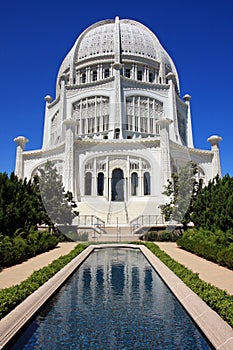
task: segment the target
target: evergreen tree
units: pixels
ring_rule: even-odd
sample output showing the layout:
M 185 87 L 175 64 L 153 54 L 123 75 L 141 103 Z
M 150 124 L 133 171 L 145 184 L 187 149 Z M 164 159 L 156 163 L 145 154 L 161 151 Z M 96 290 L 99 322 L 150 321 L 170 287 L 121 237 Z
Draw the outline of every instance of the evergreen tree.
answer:
M 233 230 L 233 179 L 227 174 L 221 180 L 218 175 L 216 178 L 209 182 L 207 186 L 202 188 L 199 192 L 193 207 L 193 212 L 191 218 L 196 227 L 201 227 L 210 230 L 215 230 L 219 229 L 225 232 L 228 230 Z
M 20 179 L 13 173 L 9 176 L 5 173 L 0 173 L 0 231 L 5 235 L 13 236 L 15 232 L 21 230 L 27 235 L 32 227 L 34 227 L 41 222 L 39 215 L 40 211 L 40 200 L 37 196 L 37 192 L 35 190 L 33 182 L 30 179 L 29 181 Z
M 165 204 L 160 206 L 161 212 L 165 217 L 165 221 L 175 221 L 183 224 L 185 229 L 191 220 L 191 214 L 193 210 L 193 204 L 196 198 L 200 185 L 196 180 L 197 166 L 193 162 L 188 162 L 184 167 L 180 169 L 179 173 L 172 173 L 172 179 L 167 181 L 168 183 L 163 193 L 168 197 L 169 201 Z
M 54 230 L 56 230 L 56 225 L 71 225 L 73 218 L 79 213 L 73 209 L 77 208 L 75 202 L 74 204 L 72 193 L 68 191 L 66 193 L 63 185 L 62 180 L 60 175 L 59 175 L 55 166 L 51 161 L 47 161 L 45 165 L 41 168 L 39 170 L 38 178 L 34 180 L 37 182 L 44 209 L 44 217 L 43 219 L 44 223 Z

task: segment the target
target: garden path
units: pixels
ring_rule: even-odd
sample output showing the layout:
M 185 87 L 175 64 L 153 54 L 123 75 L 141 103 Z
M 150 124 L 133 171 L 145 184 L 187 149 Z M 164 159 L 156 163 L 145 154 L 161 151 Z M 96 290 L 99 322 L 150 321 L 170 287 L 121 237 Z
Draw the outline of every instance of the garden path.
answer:
M 233 271 L 213 263 L 177 247 L 176 243 L 166 242 L 155 242 L 158 246 L 175 260 L 182 264 L 194 272 L 199 274 L 199 277 L 203 280 L 214 285 L 223 290 L 226 290 L 229 294 L 233 295 Z M 9 287 L 18 284 L 30 276 L 34 271 L 46 266 L 59 257 L 67 254 L 78 244 L 74 242 L 65 242 L 59 243 L 58 247 L 48 252 L 44 253 L 32 258 L 25 262 L 8 268 L 4 268 L 0 273 L 0 289 Z
M 44 253 L 43 253 L 31 258 L 24 262 L 11 267 L 5 268 L 0 272 L 0 289 L 9 287 L 18 284 L 29 277 L 33 272 L 40 269 L 45 266 L 49 265 L 52 261 L 60 257 L 60 256 L 68 254 L 77 244 L 77 242 L 63 242 L 58 244 L 56 248 Z
M 176 243 L 170 242 L 156 242 L 160 249 L 162 250 L 175 260 L 185 266 L 193 272 L 198 273 L 200 278 L 205 281 L 223 290 L 226 290 L 229 294 L 233 295 L 233 271 L 212 262 L 206 260 L 182 249 L 177 247 Z

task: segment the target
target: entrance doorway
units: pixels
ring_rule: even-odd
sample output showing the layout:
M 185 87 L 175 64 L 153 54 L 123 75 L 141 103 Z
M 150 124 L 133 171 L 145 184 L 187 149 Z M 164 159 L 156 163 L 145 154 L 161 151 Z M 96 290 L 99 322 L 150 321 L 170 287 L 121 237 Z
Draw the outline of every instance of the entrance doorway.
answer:
M 118 168 L 116 169 L 114 169 L 112 173 L 112 182 L 111 187 L 112 191 L 111 200 L 114 201 L 124 201 L 124 174 L 122 170 Z

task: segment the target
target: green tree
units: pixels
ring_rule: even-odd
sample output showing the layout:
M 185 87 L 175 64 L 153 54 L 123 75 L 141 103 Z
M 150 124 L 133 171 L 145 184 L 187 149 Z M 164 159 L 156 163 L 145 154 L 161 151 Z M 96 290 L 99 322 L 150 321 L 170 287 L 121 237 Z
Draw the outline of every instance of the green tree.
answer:
M 31 228 L 36 226 L 40 222 L 38 214 L 40 211 L 40 200 L 37 196 L 35 190 L 33 182 L 31 180 L 27 181 L 26 179 L 22 180 L 20 179 L 13 173 L 9 176 L 5 173 L 0 173 L 0 222 L 1 232 L 5 235 L 13 236 L 17 230 L 23 230 L 27 235 Z
M 197 170 L 197 166 L 192 162 L 188 162 L 184 167 L 180 169 L 179 173 L 173 173 L 171 179 L 168 180 L 168 183 L 163 193 L 168 197 L 168 202 L 165 204 L 160 206 L 161 212 L 164 216 L 166 221 L 175 221 L 182 224 L 185 229 L 190 221 L 194 203 L 200 186 L 196 179 Z
M 211 181 L 209 183 L 206 187 L 201 188 L 199 192 L 195 202 L 193 206 L 193 212 L 191 218 L 196 227 L 201 227 L 210 230 L 215 230 L 219 229 L 225 232 L 229 230 L 233 230 L 233 178 L 226 174 L 222 179 L 218 176 Z
M 59 175 L 55 166 L 51 161 L 47 161 L 45 165 L 39 169 L 38 177 L 34 179 L 37 184 L 37 189 L 40 193 L 41 200 L 43 204 L 44 209 L 43 214 L 44 215 L 43 219 L 44 223 L 48 225 L 54 231 L 56 231 L 56 225 L 70 225 L 74 217 L 78 215 L 78 213 L 75 209 L 77 205 L 74 203 L 72 193 L 68 191 L 66 193 L 63 185 L 62 180 L 60 175 Z

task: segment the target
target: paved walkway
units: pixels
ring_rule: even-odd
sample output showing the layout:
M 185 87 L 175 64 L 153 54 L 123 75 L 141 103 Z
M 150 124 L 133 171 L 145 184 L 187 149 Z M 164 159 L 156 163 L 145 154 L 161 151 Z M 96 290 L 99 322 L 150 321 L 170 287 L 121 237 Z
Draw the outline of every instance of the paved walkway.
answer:
M 156 242 L 160 249 L 164 251 L 175 260 L 182 264 L 194 272 L 199 273 L 199 277 L 203 280 L 223 290 L 226 290 L 229 294 L 233 295 L 233 271 L 206 260 L 193 254 L 186 251 L 178 247 L 177 247 L 176 243 L 166 242 Z
M 69 253 L 77 244 L 76 242 L 64 242 L 59 244 L 56 248 L 45 253 L 40 254 L 22 263 L 8 268 L 4 268 L 0 273 L 0 289 L 9 287 L 18 284 L 29 277 L 34 271 L 38 270 L 43 267 L 48 265 L 54 260 L 55 260 L 61 256 Z
M 184 265 L 191 270 L 198 273 L 201 279 L 214 285 L 221 289 L 225 290 L 229 293 L 233 295 L 233 271 L 227 269 L 183 250 L 177 247 L 176 243 L 164 242 L 156 242 L 157 245 L 174 259 Z M 74 242 L 63 242 L 58 245 L 58 247 L 48 252 L 44 253 L 32 258 L 25 262 L 12 267 L 3 269 L 0 273 L 0 289 L 12 286 L 18 284 L 31 275 L 34 271 L 46 266 L 54 260 L 62 256 L 67 254 L 78 244 Z

